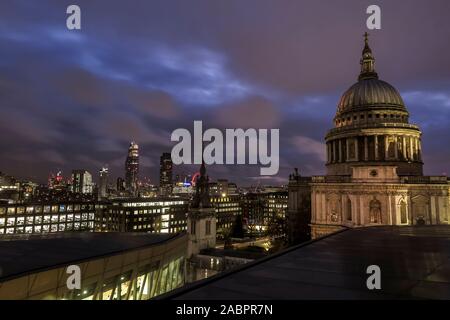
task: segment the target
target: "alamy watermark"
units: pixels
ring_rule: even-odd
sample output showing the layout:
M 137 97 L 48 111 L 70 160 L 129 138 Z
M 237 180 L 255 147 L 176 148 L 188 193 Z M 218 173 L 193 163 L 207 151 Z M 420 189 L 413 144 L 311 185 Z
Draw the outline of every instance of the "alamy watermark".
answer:
M 367 267 L 366 272 L 366 273 L 370 275 L 367 279 L 366 281 L 366 285 L 369 290 L 375 290 L 373 289 L 380 290 L 381 288 L 381 268 L 377 265 L 371 265 Z
M 207 164 L 247 164 L 254 165 L 259 164 L 266 167 L 260 167 L 260 175 L 276 175 L 279 170 L 279 129 L 270 129 L 270 136 L 269 129 L 225 129 L 225 139 L 221 130 L 215 128 L 211 128 L 203 132 L 203 126 L 202 121 L 194 121 L 194 127 L 193 140 L 189 130 L 182 128 L 177 129 L 172 132 L 171 141 L 178 142 L 172 149 L 171 155 L 172 161 L 175 165 L 184 164 L 201 164 L 203 160 Z M 204 145 L 204 142 L 209 142 L 209 144 Z M 192 145 L 194 151 L 192 154 Z
M 81 289 L 81 268 L 77 265 L 71 265 L 67 267 L 66 272 L 69 276 L 68 276 L 66 281 L 66 285 L 69 290 L 80 289 Z

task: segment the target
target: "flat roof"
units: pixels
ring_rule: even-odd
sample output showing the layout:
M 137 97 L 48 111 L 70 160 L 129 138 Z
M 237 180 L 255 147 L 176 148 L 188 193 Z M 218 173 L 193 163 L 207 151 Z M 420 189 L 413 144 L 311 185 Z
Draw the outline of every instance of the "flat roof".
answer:
M 0 245 L 0 282 L 34 272 L 42 271 L 77 262 L 79 263 L 88 260 L 116 254 L 126 251 L 159 244 L 180 236 L 176 234 L 121 233 L 116 232 L 106 233 L 96 233 L 82 232 L 80 233 L 59 233 L 43 235 L 25 235 L 15 236 L 8 240 L 1 238 Z
M 163 296 L 170 299 L 219 299 L 223 300 L 232 299 L 396 299 L 450 299 L 450 226 L 409 226 L 401 227 L 391 226 L 348 229 L 286 250 L 278 254 L 245 265 L 235 270 L 212 277 Z M 378 265 L 381 269 L 381 290 L 368 290 L 366 283 L 369 276 L 366 272 L 368 265 Z

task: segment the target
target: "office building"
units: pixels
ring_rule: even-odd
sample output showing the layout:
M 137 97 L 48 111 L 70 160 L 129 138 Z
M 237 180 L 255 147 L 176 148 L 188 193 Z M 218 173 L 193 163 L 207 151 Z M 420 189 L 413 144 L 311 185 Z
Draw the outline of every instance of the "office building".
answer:
M 186 230 L 186 216 L 188 209 L 189 201 L 185 199 L 179 198 L 156 197 L 154 198 L 142 198 L 116 199 L 112 200 L 107 204 L 105 209 L 97 216 L 96 229 L 100 231 L 137 232 L 160 233 L 178 233 Z
M 84 170 L 73 170 L 72 173 L 72 192 L 76 193 L 87 194 L 92 194 L 93 190 L 93 185 L 92 176 L 88 171 Z

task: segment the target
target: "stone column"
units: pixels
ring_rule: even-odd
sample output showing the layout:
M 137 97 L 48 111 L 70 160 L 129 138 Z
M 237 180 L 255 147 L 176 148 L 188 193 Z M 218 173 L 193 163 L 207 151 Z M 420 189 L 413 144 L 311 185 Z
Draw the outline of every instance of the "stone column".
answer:
M 360 202 L 359 197 L 360 197 L 357 193 L 354 198 L 355 199 L 354 204 L 355 202 L 355 213 L 354 220 L 356 225 L 360 225 L 360 214 L 361 210 L 360 206 Z
M 410 196 L 408 196 L 407 199 L 407 213 L 408 221 L 407 221 L 409 225 L 411 225 L 413 224 L 412 205 L 412 200 Z
M 418 160 L 421 161 L 422 161 L 422 157 L 421 146 L 421 141 L 419 137 L 418 139 Z
M 413 145 L 413 138 L 411 135 L 409 138 L 410 149 L 409 147 L 409 151 L 410 150 L 409 154 L 409 158 L 412 162 L 414 160 Z
M 359 224 L 364 226 L 366 218 L 365 220 L 364 212 L 366 212 L 366 210 L 364 210 L 364 202 L 363 204 L 364 195 L 359 195 L 359 209 L 360 207 L 359 214 Z M 368 213 L 367 214 L 368 216 Z
M 408 154 L 406 146 L 406 137 L 404 136 L 402 137 L 403 147 L 403 158 L 404 160 L 408 160 Z
M 369 157 L 368 152 L 368 138 L 366 135 L 364 138 L 364 151 L 365 149 L 364 153 L 365 151 L 364 156 L 364 160 L 367 161 Z
M 393 224 L 392 213 L 393 215 L 392 208 L 391 194 L 389 193 L 388 195 L 387 208 L 388 224 L 391 225 Z
M 346 142 L 346 158 L 348 162 L 349 160 L 349 154 L 350 156 L 349 149 L 349 140 L 347 137 Z
M 391 202 L 392 212 L 391 219 L 392 225 L 396 225 L 398 224 L 398 220 L 397 213 L 398 207 L 397 205 L 398 201 L 395 195 L 391 196 Z
M 316 208 L 316 201 L 317 193 L 314 191 L 312 191 L 311 198 L 311 223 L 315 223 L 317 219 L 317 213 L 318 215 Z
M 311 197 L 313 202 L 311 203 L 311 207 L 312 213 L 311 211 L 312 220 L 311 218 L 312 223 L 319 223 L 320 221 L 320 215 L 321 213 L 319 209 L 318 205 L 320 202 L 320 193 L 316 190 Z
M 358 141 L 358 137 L 356 137 L 354 138 L 355 142 L 355 155 L 356 161 L 359 161 L 360 159 L 359 150 Z
M 321 219 L 322 221 L 326 221 L 326 213 L 327 215 L 326 208 L 326 197 L 325 193 L 322 193 L 321 196 L 322 196 L 321 199 Z
M 339 139 L 339 162 L 341 163 L 343 162 L 342 159 L 343 161 L 342 156 L 342 139 Z
M 330 163 L 331 152 L 330 151 L 330 144 L 331 143 L 327 142 L 327 163 Z
M 379 156 L 378 151 L 378 136 L 376 135 L 374 136 L 374 140 L 375 156 L 375 160 L 378 160 Z
M 418 139 L 416 138 L 414 138 L 414 151 L 416 155 L 416 159 L 413 160 L 419 160 L 419 146 Z
M 437 217 L 436 210 L 436 198 L 435 196 L 431 196 L 430 199 L 430 214 L 429 219 L 430 217 L 430 223 L 432 224 L 436 224 L 436 215 Z
M 334 140 L 332 142 L 333 154 L 333 158 L 332 160 L 334 164 L 336 161 L 336 141 Z
M 389 136 L 387 135 L 383 137 L 385 137 L 385 159 L 386 161 L 389 157 L 389 151 L 388 153 L 389 147 Z
M 395 159 L 398 160 L 398 137 L 396 136 L 394 136 L 395 152 Z

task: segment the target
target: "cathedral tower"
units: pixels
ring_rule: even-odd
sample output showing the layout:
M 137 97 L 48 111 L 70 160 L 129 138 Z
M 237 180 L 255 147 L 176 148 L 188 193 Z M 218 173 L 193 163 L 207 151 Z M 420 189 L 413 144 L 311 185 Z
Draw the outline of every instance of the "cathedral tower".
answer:
M 205 163 L 202 163 L 200 170 L 200 175 L 196 182 L 196 190 L 188 213 L 187 222 L 187 231 L 189 239 L 188 242 L 188 252 L 187 256 L 188 258 L 199 253 L 201 249 L 214 248 L 216 244 L 216 223 L 215 210 L 210 203 L 209 190 L 209 179 L 206 173 Z

